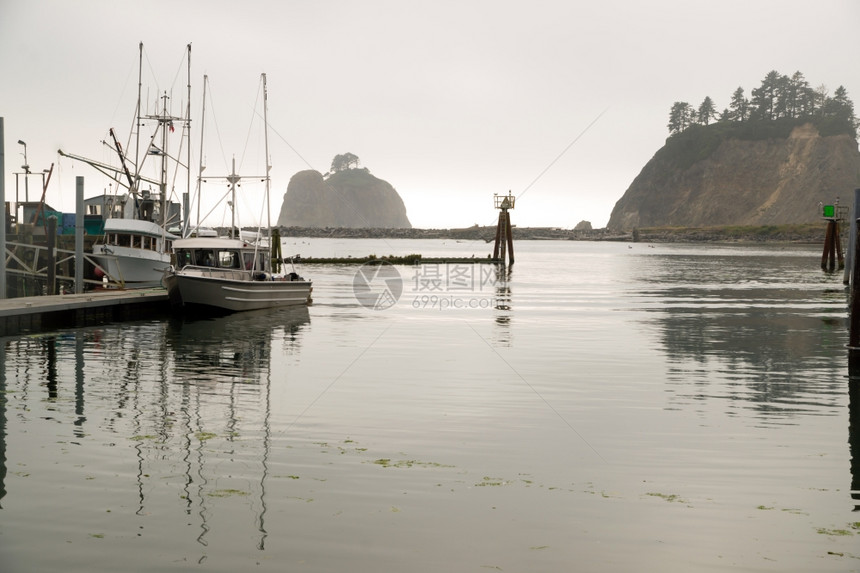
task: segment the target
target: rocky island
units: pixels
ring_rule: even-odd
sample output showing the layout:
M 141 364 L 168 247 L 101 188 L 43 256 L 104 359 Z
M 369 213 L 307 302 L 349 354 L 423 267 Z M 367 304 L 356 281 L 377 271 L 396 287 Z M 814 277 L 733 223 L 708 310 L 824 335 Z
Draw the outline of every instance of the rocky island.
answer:
M 389 183 L 372 175 L 367 168 L 358 168 L 358 156 L 349 153 L 335 157 L 330 173 L 322 174 L 314 170 L 307 170 L 296 173 L 289 182 L 278 220 L 278 225 L 285 227 L 321 228 L 382 228 L 407 229 L 411 227 L 402 198 Z

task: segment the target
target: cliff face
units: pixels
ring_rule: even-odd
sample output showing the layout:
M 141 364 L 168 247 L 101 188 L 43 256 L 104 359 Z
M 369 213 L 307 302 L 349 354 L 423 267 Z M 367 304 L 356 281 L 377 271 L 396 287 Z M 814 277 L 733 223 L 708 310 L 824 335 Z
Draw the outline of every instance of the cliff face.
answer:
M 831 204 L 839 197 L 843 204 L 851 204 L 854 189 L 860 187 L 860 152 L 856 141 L 849 135 L 821 136 L 813 125 L 807 124 L 793 129 L 788 137 L 756 140 L 729 138 L 722 141 L 705 157 L 685 167 L 679 167 L 678 161 L 660 150 L 643 169 L 613 209 L 607 228 L 626 231 L 639 227 L 670 226 L 761 225 L 817 222 L 822 218 L 818 203 Z
M 297 173 L 290 180 L 278 219 L 278 226 L 321 228 L 328 227 L 351 228 L 411 228 L 404 203 L 395 189 L 387 182 L 379 179 L 362 169 L 349 169 L 332 174 L 326 181 L 318 171 L 308 170 Z

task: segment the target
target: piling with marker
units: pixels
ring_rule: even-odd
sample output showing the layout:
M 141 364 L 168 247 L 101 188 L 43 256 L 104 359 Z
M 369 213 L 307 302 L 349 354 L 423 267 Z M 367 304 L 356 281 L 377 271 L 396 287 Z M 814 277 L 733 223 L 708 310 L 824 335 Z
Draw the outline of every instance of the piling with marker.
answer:
M 514 208 L 515 204 L 515 198 L 509 190 L 508 196 L 495 194 L 494 197 L 495 208 L 500 210 L 495 239 L 493 255 L 492 259 L 500 264 L 505 265 L 506 253 L 507 246 L 508 256 L 511 266 L 514 262 L 514 257 L 512 231 L 509 210 Z
M 832 205 L 822 205 L 822 216 L 827 222 L 824 245 L 821 262 L 821 266 L 822 270 L 829 272 L 835 271 L 838 263 L 838 269 L 843 270 L 845 265 L 840 237 L 839 223 L 844 220 L 847 213 L 847 207 L 839 206 L 837 197 L 837 201 Z

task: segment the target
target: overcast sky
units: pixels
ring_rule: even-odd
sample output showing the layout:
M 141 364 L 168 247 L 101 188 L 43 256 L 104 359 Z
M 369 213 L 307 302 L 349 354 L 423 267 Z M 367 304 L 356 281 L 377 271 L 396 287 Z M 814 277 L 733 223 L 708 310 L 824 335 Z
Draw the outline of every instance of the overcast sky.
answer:
M 749 95 L 771 69 L 787 75 L 800 71 L 813 86 L 845 87 L 851 99 L 860 105 L 860 3 L 856 0 L 658 0 L 644 1 L 508 0 L 368 0 L 361 2 L 342 0 L 149 0 L 140 3 L 111 0 L 0 0 L 0 117 L 4 117 L 6 197 L 15 200 L 15 175 L 23 164 L 23 139 L 32 172 L 56 166 L 46 200 L 57 209 L 74 211 L 75 176 L 85 176 L 86 197 L 101 193 L 107 181 L 89 166 L 58 156 L 57 149 L 115 164 L 116 160 L 102 143 L 112 126 L 123 142 L 129 137 L 137 91 L 138 43 L 144 42 L 144 97 L 168 91 L 178 114 L 186 99 L 185 45 L 192 43 L 192 118 L 200 118 L 203 74 L 209 75 L 212 109 L 207 108 L 206 130 L 218 139 L 204 144 L 208 173 L 227 173 L 233 155 L 243 169 L 258 173 L 248 141 L 262 71 L 268 79 L 273 218 L 277 216 L 291 175 L 306 168 L 327 172 L 335 155 L 352 152 L 374 175 L 389 182 L 401 194 L 413 227 L 434 228 L 496 224 L 493 195 L 511 190 L 518 198 L 511 220 L 515 225 L 572 227 L 582 220 L 604 227 L 614 205 L 667 137 L 668 113 L 674 101 L 686 101 L 697 107 L 707 95 L 723 110 L 737 86 Z M 196 172 L 199 133 L 191 136 Z M 41 182 L 31 178 L 31 200 Z

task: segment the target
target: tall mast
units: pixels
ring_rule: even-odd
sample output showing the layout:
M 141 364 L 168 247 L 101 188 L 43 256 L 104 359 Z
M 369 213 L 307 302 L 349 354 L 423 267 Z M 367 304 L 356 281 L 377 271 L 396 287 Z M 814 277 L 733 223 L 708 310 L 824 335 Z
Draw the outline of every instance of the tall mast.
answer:
M 236 207 L 236 186 L 241 179 L 241 177 L 236 173 L 235 162 L 235 155 L 232 160 L 232 173 L 226 178 L 230 185 L 231 193 L 231 223 L 230 238 L 237 238 L 235 233 L 236 227 L 235 215 Z
M 263 90 L 264 112 L 264 134 L 265 154 L 266 170 L 265 185 L 266 203 L 267 223 L 269 242 L 269 248 L 272 249 L 271 240 L 272 233 L 271 232 L 270 199 L 270 174 L 271 166 L 269 162 L 268 139 L 267 101 L 266 73 L 262 73 Z
M 190 198 L 191 178 L 190 179 L 191 156 L 191 42 L 187 46 L 187 70 L 188 74 L 187 83 L 187 106 L 185 126 L 187 138 L 186 187 L 186 200 L 180 203 L 184 206 Z M 183 221 L 183 225 L 187 230 L 187 225 L 188 213 L 183 213 L 184 217 Z
M 162 97 L 163 103 L 162 119 L 158 122 L 161 130 L 161 156 L 160 183 L 159 188 L 162 207 L 161 212 L 161 223 L 162 227 L 166 225 L 167 219 L 166 208 L 167 186 L 167 172 L 169 152 L 168 145 L 169 144 L 168 135 L 169 129 L 166 127 L 172 123 L 168 109 L 168 96 L 166 91 Z
M 142 62 L 143 42 L 139 42 L 139 68 L 138 87 L 137 108 L 135 113 L 136 133 L 135 156 L 135 183 L 129 190 L 132 196 L 136 195 L 137 188 L 139 184 L 140 148 L 141 109 L 142 81 Z
M 200 131 L 199 167 L 197 185 L 197 219 L 195 228 L 199 231 L 200 221 L 200 208 L 202 200 L 202 173 L 205 168 L 203 164 L 204 159 L 203 146 L 205 109 L 206 109 L 205 105 L 208 82 L 208 75 L 204 75 L 203 82 L 203 97 L 201 109 Z

